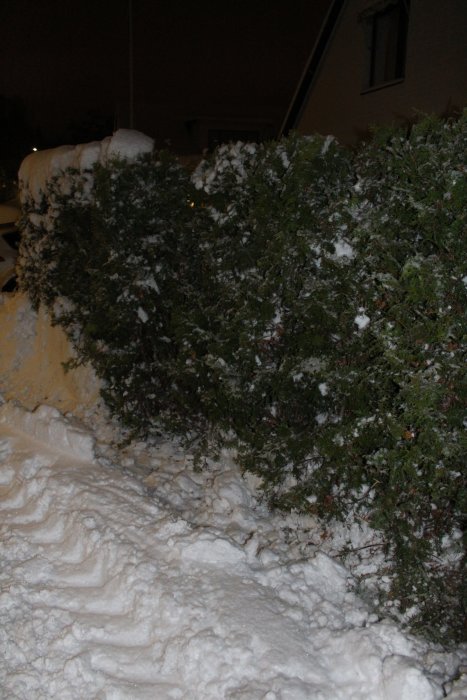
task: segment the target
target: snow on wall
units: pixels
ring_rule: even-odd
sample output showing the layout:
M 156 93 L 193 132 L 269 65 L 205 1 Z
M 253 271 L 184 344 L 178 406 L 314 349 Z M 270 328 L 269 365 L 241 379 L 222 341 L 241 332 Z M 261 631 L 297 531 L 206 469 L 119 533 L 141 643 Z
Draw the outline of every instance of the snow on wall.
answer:
M 51 325 L 49 316 L 42 307 L 36 315 L 24 295 L 0 295 L 0 394 L 6 399 L 15 399 L 31 410 L 41 403 L 49 404 L 64 412 L 70 411 L 79 416 L 95 408 L 98 401 L 100 384 L 91 368 L 84 367 L 65 373 L 62 364 L 74 356 L 71 346 L 62 330 Z M 102 141 L 76 145 L 66 145 L 29 154 L 23 161 L 18 174 L 20 185 L 20 199 L 23 204 L 31 199 L 39 206 L 47 187 L 47 182 L 71 168 L 90 174 L 88 182 L 92 182 L 91 169 L 97 163 L 104 163 L 113 157 L 121 157 L 131 162 L 140 155 L 153 152 L 154 144 L 153 139 L 137 131 L 121 129 Z M 35 223 L 42 217 L 47 228 L 48 214 L 31 213 Z M 63 188 L 67 187 L 67 175 L 61 184 Z
M 29 409 L 34 409 L 39 403 L 48 404 L 64 412 L 72 412 L 79 417 L 84 416 L 86 412 L 95 408 L 99 400 L 100 383 L 90 366 L 82 366 L 66 373 L 62 364 L 74 356 L 72 348 L 63 331 L 58 327 L 52 327 L 48 313 L 42 307 L 37 314 L 32 309 L 29 301 L 22 293 L 0 295 L 0 394 L 6 399 L 16 399 Z
M 20 196 L 23 202 L 29 194 L 36 202 L 40 201 L 41 194 L 45 191 L 47 182 L 69 168 L 73 168 L 82 171 L 90 170 L 98 162 L 102 163 L 114 157 L 120 157 L 130 161 L 142 154 L 152 152 L 155 140 L 137 131 L 125 129 L 119 129 L 113 135 L 100 142 L 95 141 L 74 146 L 66 145 L 29 154 L 21 164 L 18 175 L 21 187 Z

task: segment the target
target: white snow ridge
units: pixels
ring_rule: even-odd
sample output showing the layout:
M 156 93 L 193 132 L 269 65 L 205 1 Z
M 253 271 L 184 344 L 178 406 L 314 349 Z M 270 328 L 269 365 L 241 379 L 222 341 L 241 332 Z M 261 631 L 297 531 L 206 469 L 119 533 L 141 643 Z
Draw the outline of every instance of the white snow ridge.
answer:
M 392 622 L 378 622 L 347 588 L 347 571 L 323 553 L 306 560 L 291 557 L 280 543 L 273 547 L 275 520 L 258 504 L 227 455 L 222 466 L 200 474 L 194 471 L 188 458 L 171 445 L 152 446 L 139 442 L 124 463 L 134 466 L 132 473 L 112 463 L 109 456 L 96 458 L 95 436 L 53 409 L 43 407 L 31 413 L 5 402 L 0 410 L 0 586 L 0 697 L 4 700 L 79 700 L 83 699 L 154 700 L 434 700 L 443 697 L 442 683 L 453 660 L 404 634 Z M 135 462 L 158 468 L 144 479 Z

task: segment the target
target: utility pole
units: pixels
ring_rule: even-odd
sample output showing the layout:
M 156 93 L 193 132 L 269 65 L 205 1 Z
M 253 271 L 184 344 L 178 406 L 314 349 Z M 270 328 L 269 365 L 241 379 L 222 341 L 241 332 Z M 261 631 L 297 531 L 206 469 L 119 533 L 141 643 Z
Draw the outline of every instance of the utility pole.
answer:
M 128 38 L 129 46 L 129 128 L 134 129 L 134 67 L 133 34 L 133 0 L 128 0 L 128 30 L 129 34 Z

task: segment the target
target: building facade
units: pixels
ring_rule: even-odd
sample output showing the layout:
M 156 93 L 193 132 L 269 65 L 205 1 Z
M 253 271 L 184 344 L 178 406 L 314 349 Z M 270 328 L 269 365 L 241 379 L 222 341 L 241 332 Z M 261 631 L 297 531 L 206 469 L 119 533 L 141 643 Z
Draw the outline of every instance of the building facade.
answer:
M 310 59 L 283 125 L 282 134 L 293 128 L 304 134 L 316 133 L 333 134 L 343 143 L 352 144 L 363 138 L 374 125 L 412 122 L 423 114 L 448 115 L 467 107 L 467 0 L 335 0 Z

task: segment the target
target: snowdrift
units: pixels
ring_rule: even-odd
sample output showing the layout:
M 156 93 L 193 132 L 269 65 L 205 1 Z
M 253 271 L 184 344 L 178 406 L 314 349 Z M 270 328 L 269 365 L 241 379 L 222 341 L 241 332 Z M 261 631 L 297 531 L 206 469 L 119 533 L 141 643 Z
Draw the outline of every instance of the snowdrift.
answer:
M 255 500 L 238 471 L 228 460 L 207 475 L 195 472 L 187 459 L 174 449 L 157 454 L 147 445 L 139 445 L 132 458 L 159 465 L 153 479 L 143 480 L 94 454 L 90 445 L 93 436 L 48 406 L 30 413 L 6 403 L 0 407 L 0 534 L 2 542 L 0 576 L 0 686 L 6 699 L 75 700 L 86 698 L 121 700 L 310 700 L 440 700 L 443 694 L 442 682 L 456 668 L 456 655 L 446 655 L 401 632 L 393 622 L 379 621 L 347 587 L 347 570 L 321 552 L 304 561 L 278 539 L 277 523 Z

